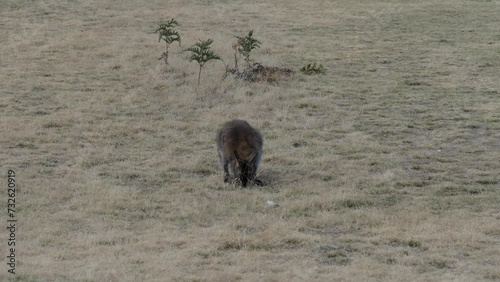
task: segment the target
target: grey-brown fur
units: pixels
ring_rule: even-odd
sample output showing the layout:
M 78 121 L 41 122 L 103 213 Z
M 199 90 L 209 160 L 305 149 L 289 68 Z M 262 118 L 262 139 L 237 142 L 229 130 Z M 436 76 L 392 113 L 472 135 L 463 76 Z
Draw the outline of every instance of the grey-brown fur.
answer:
M 224 182 L 236 181 L 245 187 L 250 180 L 259 186 L 263 185 L 262 181 L 255 179 L 256 172 L 262 155 L 263 140 L 259 131 L 249 125 L 247 121 L 235 119 L 225 123 L 222 128 L 218 131 L 216 138 L 217 149 L 220 160 L 224 170 Z

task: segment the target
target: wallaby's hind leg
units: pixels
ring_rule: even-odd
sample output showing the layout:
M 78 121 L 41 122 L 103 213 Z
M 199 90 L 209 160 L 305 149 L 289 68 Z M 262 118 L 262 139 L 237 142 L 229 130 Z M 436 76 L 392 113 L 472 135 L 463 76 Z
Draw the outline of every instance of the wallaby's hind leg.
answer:
M 263 182 L 255 177 L 256 173 L 255 169 L 254 169 L 258 164 L 260 156 L 258 156 L 259 158 L 256 159 L 249 164 L 248 164 L 244 162 L 240 162 L 240 167 L 241 165 L 242 171 L 240 177 L 241 183 L 243 187 L 247 187 L 246 186 L 248 182 L 252 182 L 257 186 L 264 186 Z
M 257 154 L 253 160 L 252 161 L 251 169 L 252 168 L 250 175 L 250 178 L 256 186 L 264 186 L 263 182 L 260 180 L 256 178 L 257 169 L 259 165 L 261 158 L 262 152 L 260 149 L 257 153 Z
M 247 184 L 249 179 L 249 169 L 250 167 L 244 162 L 242 161 L 240 162 L 241 172 L 239 177 L 242 185 L 242 187 L 246 187 Z
M 224 177 L 224 182 L 226 183 L 230 181 L 230 177 L 228 169 L 229 163 L 228 161 L 223 161 Z
M 224 182 L 226 183 L 230 181 L 229 167 L 229 163 L 228 159 L 224 156 L 224 154 L 221 142 L 221 133 L 223 132 L 219 132 L 217 135 L 217 149 L 220 161 L 223 167 L 224 173 Z

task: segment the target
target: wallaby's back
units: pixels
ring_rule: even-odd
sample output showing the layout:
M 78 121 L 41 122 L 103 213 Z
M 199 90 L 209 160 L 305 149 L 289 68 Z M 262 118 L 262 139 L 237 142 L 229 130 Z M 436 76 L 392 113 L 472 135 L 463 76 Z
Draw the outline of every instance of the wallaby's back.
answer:
M 241 182 L 244 187 L 249 180 L 261 185 L 261 181 L 255 181 L 255 176 L 262 152 L 263 140 L 259 131 L 250 126 L 247 121 L 235 119 L 225 123 L 218 133 L 216 138 L 217 148 L 221 162 L 224 168 L 225 176 L 224 180 L 227 182 L 233 179 Z

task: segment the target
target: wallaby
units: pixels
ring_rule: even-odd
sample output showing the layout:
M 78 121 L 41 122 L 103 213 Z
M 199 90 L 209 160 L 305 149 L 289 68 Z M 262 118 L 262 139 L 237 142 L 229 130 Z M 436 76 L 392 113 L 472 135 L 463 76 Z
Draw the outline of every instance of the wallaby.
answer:
M 218 131 L 216 138 L 217 149 L 220 160 L 224 170 L 224 182 L 230 182 L 235 181 L 245 187 L 250 180 L 256 185 L 263 186 L 262 180 L 255 179 L 256 172 L 262 155 L 263 139 L 259 131 L 250 126 L 249 123 L 243 120 L 234 119 L 225 123 L 222 128 Z

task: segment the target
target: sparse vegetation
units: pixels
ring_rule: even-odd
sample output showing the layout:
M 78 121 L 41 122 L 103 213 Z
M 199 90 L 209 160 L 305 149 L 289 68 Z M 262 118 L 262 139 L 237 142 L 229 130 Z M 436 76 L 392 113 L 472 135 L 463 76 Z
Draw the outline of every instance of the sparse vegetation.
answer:
M 172 17 L 172 19 L 164 23 L 159 24 L 159 26 L 154 33 L 158 33 L 159 37 L 158 42 L 164 41 L 166 45 L 166 50 L 162 54 L 162 55 L 159 59 L 163 59 L 166 65 L 168 65 L 169 48 L 170 46 L 173 42 L 177 42 L 181 45 L 181 38 L 179 32 L 174 29 L 174 28 L 178 26 L 178 22 L 174 19 Z
M 0 152 L 1 174 L 5 176 L 7 168 L 16 170 L 18 185 L 18 274 L 13 276 L 2 269 L 0 281 L 329 281 L 450 281 L 499 281 L 500 252 L 499 175 L 500 108 L 498 3 L 494 1 L 402 1 L 210 1 L 210 5 L 197 1 L 43 1 L 7 1 L 0 7 L 2 48 L 0 63 Z M 244 118 L 261 131 L 265 144 L 258 176 L 267 186 L 243 188 L 224 184 L 215 145 L 216 130 L 231 118 Z M 231 43 L 238 30 L 251 26 L 253 33 L 263 44 L 252 52 L 252 68 L 274 83 L 247 83 L 241 79 L 220 79 L 226 71 L 214 60 L 202 69 L 202 84 L 195 85 L 200 66 L 186 59 L 191 53 L 181 51 L 199 39 L 214 38 L 211 48 L 233 66 Z M 167 13 L 178 20 L 183 47 L 171 44 L 168 69 L 157 57 L 164 48 L 148 30 Z M 328 68 L 325 75 L 273 74 L 270 65 L 298 70 L 308 62 L 303 58 L 312 58 Z M 6 193 L 6 177 L 1 177 L 2 193 Z M 242 58 L 238 64 L 242 73 L 247 64 Z M 7 211 L 7 201 L 0 200 L 0 209 Z M 7 238 L 7 229 L 1 228 L 0 237 Z
M 268 67 L 258 63 L 252 63 L 251 51 L 259 47 L 261 42 L 253 37 L 253 29 L 244 37 L 234 36 L 238 39 L 233 45 L 235 65 L 234 68 L 229 68 L 226 64 L 226 70 L 224 78 L 229 74 L 233 74 L 237 78 L 252 82 L 260 81 L 271 82 L 275 82 L 278 76 L 283 74 L 288 75 L 294 72 L 290 68 Z M 201 40 L 185 50 L 192 52 L 190 61 L 198 61 L 199 67 L 197 85 L 199 86 L 203 66 L 210 60 L 223 60 L 220 56 L 214 53 L 210 46 L 213 42 L 212 38 L 204 41 Z M 160 35 L 159 40 L 163 39 L 167 44 L 166 49 L 161 58 L 165 58 L 165 64 L 168 64 L 168 49 L 170 44 L 175 41 L 180 41 L 180 37 L 178 33 L 171 28 L 177 26 L 177 22 L 173 19 L 168 22 L 160 25 L 160 28 L 156 30 Z M 322 64 L 318 67 L 314 64 L 312 67 L 309 63 L 307 71 L 308 75 L 312 72 L 325 73 Z M 240 71 L 238 65 L 239 56 L 244 56 L 246 65 L 243 71 Z
M 226 75 L 231 74 L 236 78 L 251 82 L 276 82 L 279 76 L 292 74 L 294 71 L 288 68 L 272 67 L 266 66 L 259 63 L 253 63 L 253 59 L 251 57 L 252 50 L 260 47 L 261 42 L 253 37 L 253 29 L 244 37 L 234 36 L 238 39 L 233 45 L 235 65 L 233 68 L 226 67 Z M 242 54 L 245 58 L 246 66 L 241 72 L 238 65 L 239 58 Z
M 247 35 L 243 37 L 235 36 L 237 40 L 233 45 L 234 54 L 235 62 L 235 69 L 239 70 L 238 69 L 238 57 L 239 55 L 243 55 L 248 68 L 249 67 L 250 67 L 252 63 L 251 52 L 255 49 L 260 47 L 261 42 L 253 37 L 253 30 L 251 30 Z
M 212 38 L 204 41 L 202 40 L 190 47 L 186 51 L 192 52 L 190 59 L 190 61 L 196 61 L 199 65 L 198 79 L 197 81 L 199 86 L 200 83 L 200 79 L 203 66 L 209 61 L 214 60 L 222 60 L 220 56 L 216 54 L 211 50 L 210 46 L 213 42 Z
M 286 68 L 272 67 L 265 66 L 259 63 L 255 63 L 250 66 L 246 68 L 241 72 L 237 71 L 234 69 L 229 70 L 229 73 L 233 74 L 236 78 L 241 79 L 252 82 L 275 82 L 279 79 L 277 78 L 284 75 L 286 76 L 295 72 L 290 69 Z

